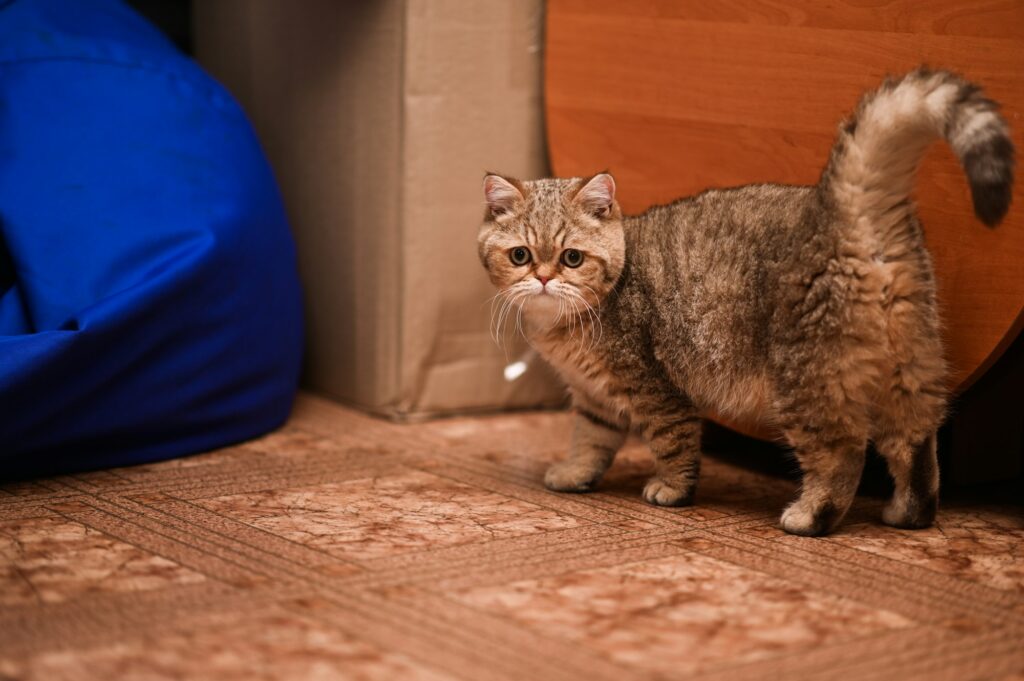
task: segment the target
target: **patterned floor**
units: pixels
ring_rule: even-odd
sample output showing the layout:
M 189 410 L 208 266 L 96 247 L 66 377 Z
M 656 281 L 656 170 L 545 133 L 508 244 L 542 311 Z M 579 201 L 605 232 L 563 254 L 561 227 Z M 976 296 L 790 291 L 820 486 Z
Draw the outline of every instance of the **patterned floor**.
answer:
M 824 540 L 786 536 L 774 527 L 778 512 L 794 492 L 794 484 L 708 457 L 695 508 L 659 510 L 638 498 L 650 464 L 640 445 L 630 444 L 597 493 L 581 496 L 549 493 L 539 483 L 544 466 L 563 452 L 569 416 L 536 414 L 450 420 L 415 426 L 392 426 L 306 395 L 284 430 L 246 445 L 172 462 L 0 486 L 0 676 L 18 679 L 501 679 L 619 681 L 627 679 L 1024 679 L 1024 519 L 1020 507 L 946 503 L 936 528 L 911 534 L 879 526 L 880 501 L 861 499 L 840 533 Z

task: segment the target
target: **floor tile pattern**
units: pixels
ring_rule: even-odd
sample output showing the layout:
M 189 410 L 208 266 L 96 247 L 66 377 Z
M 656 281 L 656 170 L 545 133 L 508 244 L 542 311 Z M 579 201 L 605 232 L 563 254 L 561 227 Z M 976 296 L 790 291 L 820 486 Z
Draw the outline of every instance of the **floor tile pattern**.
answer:
M 571 418 L 561 412 L 466 418 L 403 426 L 374 419 L 303 394 L 288 425 L 267 437 L 207 454 L 149 465 L 0 485 L 0 679 L 458 679 L 487 680 L 772 679 L 1024 679 L 1024 511 L 1018 504 L 945 501 L 935 528 L 911 533 L 879 524 L 881 500 L 860 497 L 841 531 L 823 540 L 787 536 L 775 525 L 779 511 L 795 492 L 795 483 L 708 455 L 695 507 L 676 509 L 652 508 L 639 497 L 652 465 L 642 445 L 631 440 L 597 491 L 587 495 L 551 494 L 540 483 L 544 467 L 564 454 Z

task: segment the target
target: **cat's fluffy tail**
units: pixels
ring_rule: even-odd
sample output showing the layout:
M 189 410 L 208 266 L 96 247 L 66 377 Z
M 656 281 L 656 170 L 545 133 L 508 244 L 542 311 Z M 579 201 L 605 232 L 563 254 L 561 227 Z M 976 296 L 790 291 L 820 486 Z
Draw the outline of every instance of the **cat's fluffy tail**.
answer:
M 1005 119 L 998 113 L 998 104 L 983 96 L 979 87 L 950 72 L 921 68 L 897 80 L 888 79 L 876 90 L 864 96 L 853 116 L 842 124 L 820 184 L 854 220 L 864 219 L 876 224 L 907 206 L 917 166 L 927 146 L 938 138 L 945 139 L 960 159 L 970 184 L 975 213 L 988 227 L 998 224 L 1009 209 L 1013 179 L 1014 151 Z

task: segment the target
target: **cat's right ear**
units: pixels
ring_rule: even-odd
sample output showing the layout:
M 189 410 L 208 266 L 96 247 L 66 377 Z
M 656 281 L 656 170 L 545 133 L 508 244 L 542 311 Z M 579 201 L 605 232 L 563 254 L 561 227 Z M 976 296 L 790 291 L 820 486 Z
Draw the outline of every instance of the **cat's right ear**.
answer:
M 505 178 L 495 174 L 487 174 L 484 179 L 483 186 L 484 193 L 489 212 L 493 218 L 513 212 L 524 200 L 521 183 L 517 180 L 509 178 Z
M 609 173 L 604 172 L 591 177 L 582 184 L 575 195 L 574 202 L 595 217 L 602 218 L 608 217 L 612 212 L 615 202 L 616 183 Z

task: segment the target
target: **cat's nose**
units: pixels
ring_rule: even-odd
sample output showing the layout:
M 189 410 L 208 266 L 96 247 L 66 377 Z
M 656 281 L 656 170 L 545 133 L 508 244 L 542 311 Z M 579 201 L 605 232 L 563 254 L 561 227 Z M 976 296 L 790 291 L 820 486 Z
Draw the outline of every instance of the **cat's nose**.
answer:
M 543 276 L 539 275 L 537 275 L 537 279 L 541 282 L 542 286 L 546 286 L 546 282 L 550 281 L 550 277 Z

